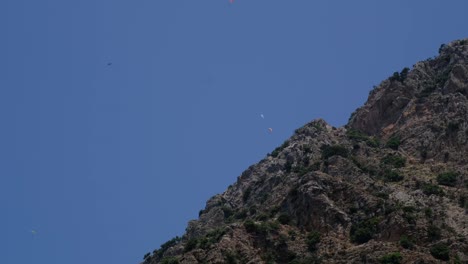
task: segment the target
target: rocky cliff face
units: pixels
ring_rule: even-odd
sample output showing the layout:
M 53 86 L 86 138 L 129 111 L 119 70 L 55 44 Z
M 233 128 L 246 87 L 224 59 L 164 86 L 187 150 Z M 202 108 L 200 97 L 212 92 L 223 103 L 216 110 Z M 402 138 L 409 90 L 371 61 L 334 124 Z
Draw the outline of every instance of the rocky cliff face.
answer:
M 211 198 L 197 220 L 190 221 L 185 236 L 167 242 L 151 254 L 146 254 L 144 263 L 382 263 L 438 263 L 446 261 L 468 264 L 468 38 L 441 46 L 439 57 L 415 64 L 413 69 L 404 69 L 383 82 L 373 90 L 364 106 L 356 110 L 345 127 L 334 128 L 322 120 L 316 120 L 296 130 L 294 135 L 260 162 L 250 167 L 223 193 Z

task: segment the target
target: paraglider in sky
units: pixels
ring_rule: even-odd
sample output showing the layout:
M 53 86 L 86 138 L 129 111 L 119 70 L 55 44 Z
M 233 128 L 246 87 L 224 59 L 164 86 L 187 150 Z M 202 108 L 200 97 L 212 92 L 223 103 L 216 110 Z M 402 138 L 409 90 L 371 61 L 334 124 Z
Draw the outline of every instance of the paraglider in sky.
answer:
M 260 115 L 262 119 L 264 119 L 264 115 L 262 114 Z
M 272 128 L 268 128 L 269 133 L 272 133 L 273 131 L 273 129 Z
M 35 230 L 31 230 L 31 234 L 34 235 L 38 234 L 37 233 L 37 231 Z
M 229 2 L 231 5 L 234 1 L 235 0 L 229 0 Z

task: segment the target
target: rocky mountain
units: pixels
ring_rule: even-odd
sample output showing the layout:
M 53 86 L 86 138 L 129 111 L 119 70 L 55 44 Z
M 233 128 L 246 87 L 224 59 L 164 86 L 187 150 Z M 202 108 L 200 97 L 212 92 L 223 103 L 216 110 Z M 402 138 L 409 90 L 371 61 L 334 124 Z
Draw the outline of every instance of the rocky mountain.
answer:
M 292 137 L 257 164 L 250 166 L 224 193 L 216 195 L 207 201 L 205 209 L 200 211 L 199 219 L 190 222 L 182 238 L 176 237 L 144 257 L 144 264 L 166 263 L 240 263 L 438 263 L 468 263 L 468 38 L 441 46 L 437 57 L 423 61 L 394 74 L 372 90 L 366 103 L 352 114 L 347 125 L 339 128 L 332 127 L 323 120 L 315 120 L 296 130 Z

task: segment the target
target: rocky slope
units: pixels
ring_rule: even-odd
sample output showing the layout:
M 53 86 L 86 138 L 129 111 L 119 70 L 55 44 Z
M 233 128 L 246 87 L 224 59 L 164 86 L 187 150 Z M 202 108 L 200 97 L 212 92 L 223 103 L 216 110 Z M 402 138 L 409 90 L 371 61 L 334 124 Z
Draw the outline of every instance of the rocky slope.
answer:
M 383 263 L 468 263 L 468 38 L 441 46 L 438 57 L 415 64 L 411 70 L 406 68 L 395 74 L 371 91 L 367 103 L 353 113 L 346 127 L 334 128 L 322 120 L 316 120 L 296 130 L 292 137 L 257 164 L 250 167 L 223 193 L 211 198 L 197 220 L 189 222 L 185 235 L 181 238 L 176 237 L 145 257 L 144 264 L 165 263 Z

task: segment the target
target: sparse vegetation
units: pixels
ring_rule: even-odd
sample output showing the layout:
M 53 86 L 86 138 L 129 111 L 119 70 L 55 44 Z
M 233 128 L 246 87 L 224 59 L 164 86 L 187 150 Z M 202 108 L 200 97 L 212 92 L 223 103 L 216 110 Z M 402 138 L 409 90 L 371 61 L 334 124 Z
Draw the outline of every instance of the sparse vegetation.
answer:
M 241 262 L 240 256 L 235 252 L 227 252 L 224 257 L 227 264 L 240 264 Z
M 459 198 L 458 202 L 460 207 L 463 208 L 468 209 L 468 196 L 466 195 L 461 195 Z
M 388 155 L 383 158 L 382 161 L 383 164 L 392 166 L 396 168 L 400 168 L 405 166 L 406 162 L 406 158 L 403 157 L 403 156 L 396 154 L 394 155 Z
M 437 87 L 435 83 L 433 82 L 425 82 L 424 87 L 421 92 L 420 92 L 418 96 L 419 98 L 423 98 L 428 96 L 435 91 Z
M 270 155 L 273 157 L 277 157 L 282 150 L 286 148 L 289 144 L 289 142 L 287 139 L 281 146 L 276 148 Z
M 341 145 L 331 145 L 333 146 L 328 145 L 324 145 L 321 147 L 322 153 L 322 158 L 325 159 L 336 155 L 344 157 L 348 157 L 349 153 L 348 149 L 345 147 Z
M 244 227 L 248 233 L 256 233 L 261 235 L 265 235 L 273 231 L 275 231 L 279 229 L 279 223 L 275 221 L 263 222 L 259 224 L 251 220 L 246 220 L 244 223 Z
M 376 148 L 380 146 L 380 142 L 378 138 L 374 137 L 369 137 L 369 138 L 366 142 L 368 146 L 375 148 Z
M 427 233 L 428 239 L 431 241 L 436 241 L 440 239 L 441 237 L 441 229 L 438 227 L 434 225 L 430 225 L 428 228 Z
M 352 242 L 360 244 L 365 243 L 371 239 L 377 232 L 377 226 L 379 222 L 378 218 L 375 217 L 370 219 L 353 224 L 351 228 L 350 233 L 351 240 Z
M 408 249 L 412 249 L 414 247 L 414 243 L 413 243 L 412 239 L 411 239 L 405 235 L 404 235 L 400 237 L 399 243 L 403 248 Z
M 369 137 L 369 136 L 360 131 L 354 129 L 350 129 L 346 131 L 346 135 L 347 135 L 349 139 L 352 139 L 360 141 L 366 141 Z
M 311 252 L 315 252 L 317 249 L 317 245 L 320 241 L 320 233 L 316 231 L 311 231 L 307 236 L 306 242 L 309 250 Z
M 400 264 L 403 258 L 399 252 L 393 252 L 395 253 L 390 253 L 385 255 L 379 259 L 380 263 L 385 264 Z
M 438 51 L 439 53 L 440 54 L 445 46 L 447 46 L 445 44 L 441 44 Z
M 285 225 L 289 224 L 291 220 L 289 214 L 283 213 L 278 217 L 278 221 L 282 224 Z
M 243 199 L 244 204 L 249 198 L 252 190 L 251 186 L 249 186 L 244 192 L 242 197 Z
M 164 243 L 160 246 L 160 249 L 152 251 L 154 252 L 152 253 L 158 257 L 158 258 L 162 258 L 163 254 L 171 247 L 176 245 L 177 244 L 181 241 L 181 238 L 177 236 Z
M 221 211 L 222 210 L 224 214 L 224 218 L 227 219 L 229 219 L 234 213 L 233 209 L 230 207 L 226 205 L 224 205 L 221 207 Z
M 198 248 L 207 249 L 212 245 L 218 242 L 226 232 L 224 228 L 217 228 L 207 233 L 205 236 L 197 238 L 192 238 L 188 240 L 184 248 L 184 252 L 188 252 L 194 249 Z
M 177 258 L 175 257 L 166 257 L 162 259 L 160 263 L 163 264 L 179 264 L 179 262 Z
M 406 206 L 402 208 L 404 213 L 403 214 L 403 219 L 404 217 L 406 221 L 411 224 L 414 224 L 416 219 L 416 215 L 414 214 L 416 210 L 413 206 Z
M 406 67 L 399 73 L 398 72 L 394 72 L 392 76 L 388 79 L 390 79 L 390 81 L 395 81 L 404 82 L 405 78 L 406 79 L 410 69 Z
M 443 243 L 440 243 L 435 245 L 430 248 L 430 252 L 432 256 L 440 260 L 448 261 L 449 259 L 449 249 L 447 245 Z
M 384 171 L 384 180 L 388 182 L 396 182 L 400 181 L 404 179 L 405 178 L 396 171 L 394 170 L 388 170 L 388 169 Z
M 424 183 L 422 187 L 422 190 L 424 194 L 429 195 L 433 195 L 431 194 L 438 195 L 443 195 L 443 191 L 439 186 L 428 183 Z
M 437 176 L 437 180 L 438 184 L 452 187 L 456 185 L 457 181 L 457 177 L 458 177 L 457 173 L 456 173 L 452 171 L 448 172 L 442 173 Z
M 188 252 L 196 248 L 197 248 L 198 244 L 198 239 L 196 238 L 191 238 L 193 239 L 189 239 L 185 245 L 184 250 L 184 252 Z
M 449 122 L 446 129 L 446 133 L 447 135 L 451 135 L 455 133 L 459 130 L 460 126 L 459 123 L 455 122 Z
M 399 146 L 401 143 L 400 137 L 398 136 L 394 136 L 390 138 L 387 142 L 385 146 L 392 149 L 397 150 Z
M 353 129 L 349 129 L 346 133 L 349 139 L 358 141 L 362 141 L 366 142 L 368 146 L 373 147 L 378 147 L 379 145 L 379 141 L 375 137 L 371 137 L 360 131 Z

